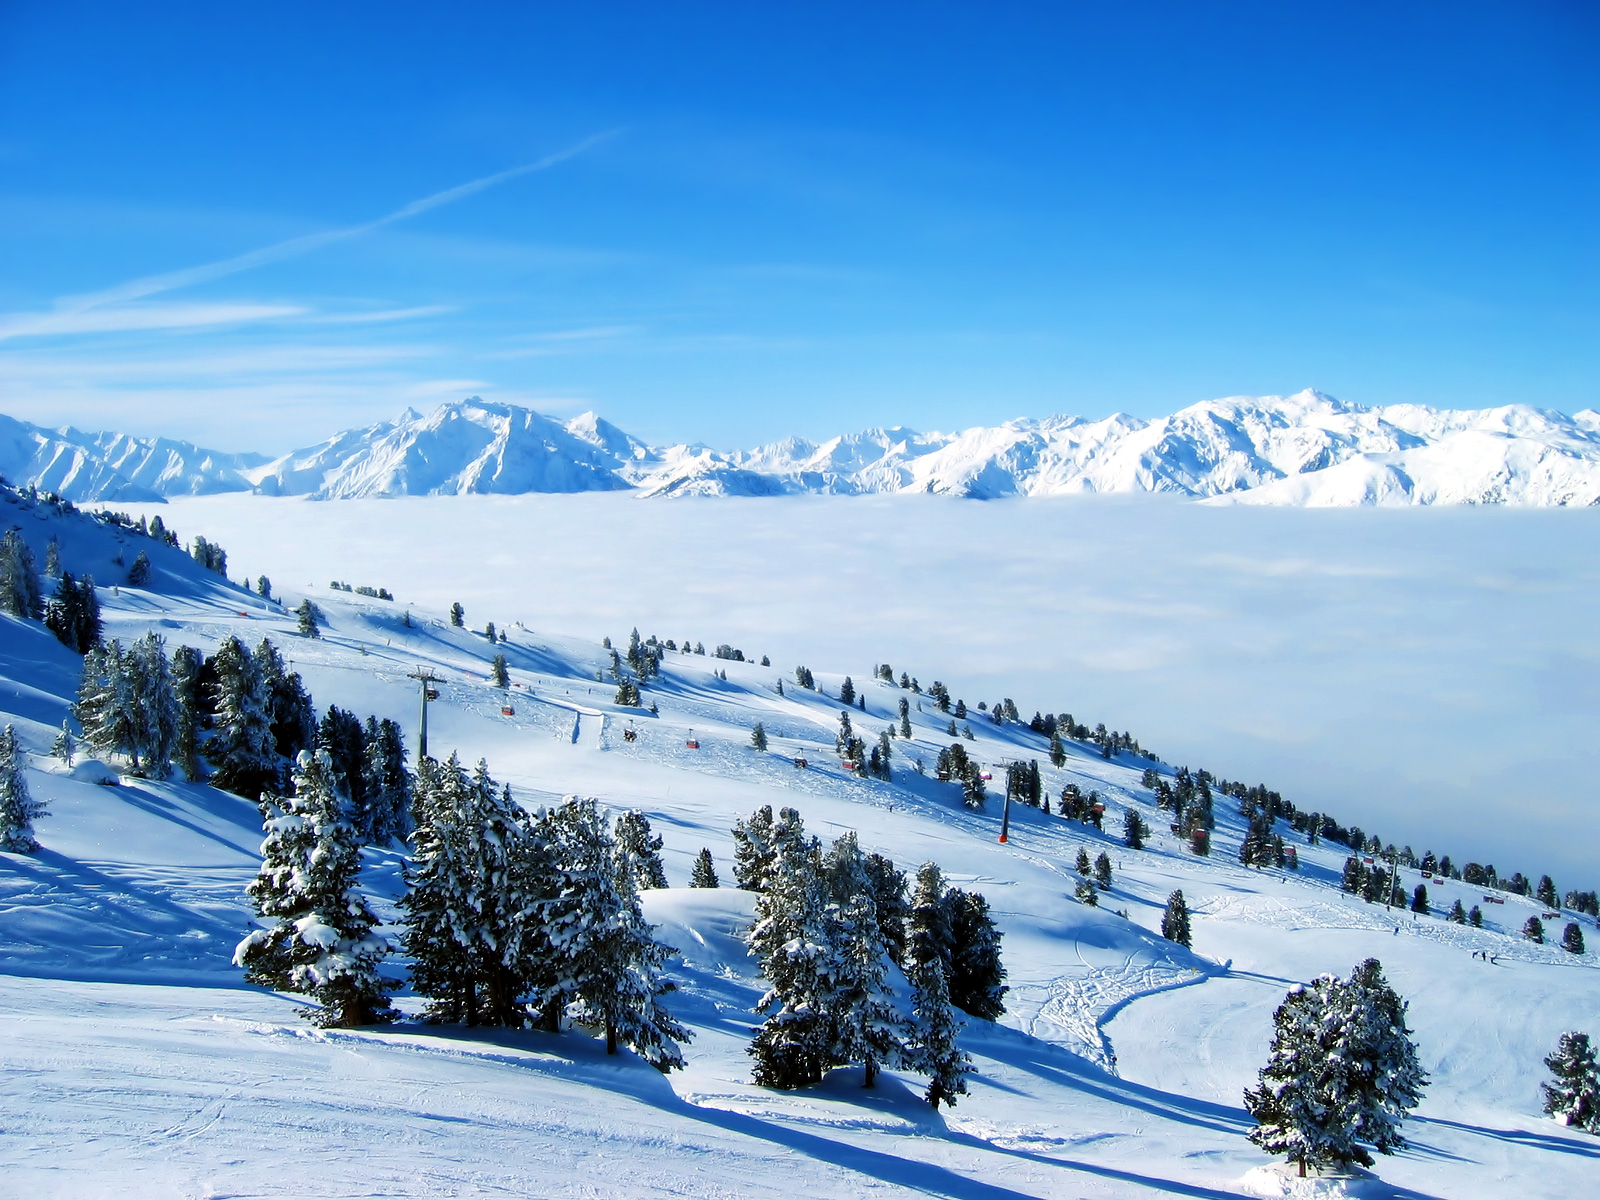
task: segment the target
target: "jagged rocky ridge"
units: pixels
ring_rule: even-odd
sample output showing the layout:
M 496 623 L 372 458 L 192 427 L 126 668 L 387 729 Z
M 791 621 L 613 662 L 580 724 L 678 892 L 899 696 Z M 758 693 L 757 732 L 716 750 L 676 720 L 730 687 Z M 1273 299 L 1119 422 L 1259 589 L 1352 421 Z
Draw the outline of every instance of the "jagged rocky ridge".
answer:
M 1286 397 L 1235 397 L 1202 403 L 1151 421 L 1118 414 L 1095 422 L 1062 415 L 949 434 L 877 428 L 816 443 L 795 437 L 750 451 L 722 452 L 698 445 L 651 447 L 591 413 L 563 422 L 517 406 L 468 399 L 337 435 L 269 462 L 264 456 L 219 454 L 185 442 L 45 429 L 0 417 L 0 474 L 79 500 L 139 500 L 220 490 L 329 499 L 427 494 L 566 492 L 632 489 L 647 497 L 916 492 L 978 498 L 1112 492 L 1155 492 L 1211 501 L 1314 506 L 1449 504 L 1594 505 L 1600 502 L 1600 415 L 1589 409 L 1572 416 L 1519 404 L 1484 410 L 1441 410 L 1411 404 L 1367 409 L 1309 390 Z

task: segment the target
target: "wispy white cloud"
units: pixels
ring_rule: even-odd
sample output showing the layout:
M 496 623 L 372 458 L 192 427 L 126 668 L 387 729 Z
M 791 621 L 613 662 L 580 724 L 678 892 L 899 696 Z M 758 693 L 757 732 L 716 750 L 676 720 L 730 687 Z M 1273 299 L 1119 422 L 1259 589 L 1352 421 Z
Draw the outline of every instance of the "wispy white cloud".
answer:
M 21 337 L 43 337 L 92 333 L 181 329 L 240 324 L 302 315 L 309 311 L 301 306 L 239 303 L 211 303 L 207 304 L 168 304 L 122 305 L 86 310 L 61 310 L 37 313 L 16 313 L 0 316 L 0 341 Z
M 26 314 L 31 318 L 63 317 L 121 305 L 158 294 L 223 278 L 243 271 L 293 258 L 335 243 L 356 238 L 466 198 L 507 181 L 550 168 L 582 154 L 617 135 L 617 130 L 588 137 L 575 145 L 541 159 L 437 192 L 409 203 L 379 218 L 351 226 L 304 235 L 211 263 L 136 279 L 101 291 L 63 298 L 51 314 Z M 12 333 L 0 324 L 0 338 L 19 336 L 33 331 L 25 321 Z
M 319 314 L 311 318 L 312 323 L 330 325 L 385 323 L 418 319 L 457 311 L 453 305 L 427 305 L 405 308 L 366 312 Z

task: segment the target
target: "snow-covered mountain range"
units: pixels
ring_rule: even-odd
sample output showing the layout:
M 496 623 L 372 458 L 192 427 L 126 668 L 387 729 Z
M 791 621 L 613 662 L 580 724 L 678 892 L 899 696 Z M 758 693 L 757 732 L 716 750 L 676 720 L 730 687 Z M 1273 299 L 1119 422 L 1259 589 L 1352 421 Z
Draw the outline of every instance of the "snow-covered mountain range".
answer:
M 636 489 L 641 496 L 752 496 L 918 492 L 980 499 L 1106 492 L 1157 492 L 1203 500 L 1309 506 L 1468 504 L 1584 506 L 1600 503 L 1600 414 L 1588 409 L 1573 416 L 1519 404 L 1483 410 L 1444 410 L 1415 405 L 1363 408 L 1308 389 L 1288 397 L 1235 397 L 1196 404 L 1167 417 L 1143 420 L 1120 413 L 1094 422 L 1070 415 L 1018 420 L 956 433 L 920 433 L 904 428 L 872 429 L 818 443 L 794 437 L 749 451 L 722 452 L 699 445 L 650 446 L 591 413 L 564 422 L 521 407 L 472 398 L 343 433 L 278 458 L 222 454 L 183 442 L 47 429 L 0 417 L 0 474 L 79 500 L 140 500 L 217 491 L 246 491 L 327 499 L 428 494 L 563 492 Z

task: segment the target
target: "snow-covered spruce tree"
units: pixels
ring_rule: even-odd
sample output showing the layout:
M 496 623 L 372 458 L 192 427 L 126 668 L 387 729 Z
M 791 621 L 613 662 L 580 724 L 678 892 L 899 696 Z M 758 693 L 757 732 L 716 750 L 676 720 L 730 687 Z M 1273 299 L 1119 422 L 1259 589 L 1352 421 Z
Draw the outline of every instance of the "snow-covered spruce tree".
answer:
M 312 996 L 320 1006 L 313 1018 L 319 1025 L 344 1027 L 388 1021 L 396 1015 L 387 1002 L 392 981 L 382 977 L 379 967 L 391 948 L 375 930 L 378 921 L 359 891 L 360 847 L 347 815 L 348 801 L 335 788 L 330 759 L 323 753 L 302 752 L 296 764 L 293 797 L 267 797 L 260 802 L 266 834 L 261 870 L 246 890 L 265 926 L 252 932 L 236 948 L 234 961 L 253 983 Z
M 297 631 L 301 636 L 312 639 L 320 639 L 320 631 L 315 607 L 307 597 L 301 603 L 294 612 L 297 618 Z
M 199 738 L 204 716 L 201 710 L 203 700 L 200 689 L 200 675 L 203 659 L 199 649 L 180 645 L 172 653 L 170 668 L 173 694 L 176 707 L 176 723 L 173 748 L 173 760 L 187 781 L 199 781 L 203 773 L 199 750 Z
M 169 774 L 176 743 L 179 713 L 163 639 L 151 631 L 130 646 L 126 660 L 131 682 L 131 720 L 133 739 L 131 754 L 135 766 L 139 765 L 142 756 L 145 771 L 156 778 L 164 778 Z
M 604 1030 L 608 1054 L 626 1044 L 664 1073 L 685 1064 L 678 1043 L 689 1040 L 693 1034 L 673 1018 L 661 999 L 676 988 L 662 973 L 675 949 L 657 942 L 642 913 L 631 870 L 621 869 L 603 818 L 594 799 L 571 797 L 547 815 L 555 855 L 557 881 L 553 896 L 542 905 L 543 935 L 550 949 L 547 967 L 552 976 L 543 988 L 547 1004 L 563 1006 L 569 1000 L 574 1021 Z
M 1131 849 L 1142 849 L 1147 830 L 1138 812 L 1131 807 L 1126 810 L 1124 821 L 1124 844 Z
M 653 836 L 649 821 L 641 811 L 633 810 L 617 817 L 614 824 L 615 855 L 619 872 L 628 873 L 635 889 L 658 889 L 668 887 L 661 855 L 664 840 L 659 836 Z
M 763 723 L 757 722 L 752 731 L 751 738 L 751 744 L 755 750 L 765 752 L 768 748 L 768 738 Z
M 879 926 L 872 885 L 855 834 L 848 831 L 834 842 L 822 866 L 831 901 L 828 910 L 829 940 L 834 951 L 832 999 L 828 1010 L 833 1023 L 830 1059 L 836 1064 L 863 1064 L 863 1087 L 873 1088 L 880 1067 L 895 1067 L 901 1062 L 902 1048 L 909 1032 L 893 1004 L 893 993 L 888 983 L 889 960 Z
M 1458 897 L 1454 902 L 1452 907 L 1446 918 L 1449 922 L 1457 924 L 1466 924 L 1467 920 L 1467 916 L 1461 901 Z
M 44 613 L 40 580 L 32 552 L 17 529 L 13 528 L 0 541 L 0 610 L 20 619 L 40 619 Z
M 1097 886 L 1102 890 L 1109 890 L 1112 886 L 1113 880 L 1112 865 L 1107 853 L 1103 851 L 1097 855 L 1094 866 L 1095 881 Z
M 370 845 L 387 845 L 391 839 L 408 837 L 412 829 L 411 806 L 412 777 L 406 765 L 406 753 L 401 730 L 396 721 L 369 716 L 364 730 L 365 758 L 363 770 L 364 809 L 361 822 L 362 833 Z
M 535 912 L 553 884 L 550 857 L 542 837 L 508 794 L 497 788 L 483 762 L 470 778 L 454 754 L 444 765 L 425 758 L 419 765 L 414 792 L 415 834 L 406 873 L 409 890 L 401 902 L 407 926 L 403 945 L 413 961 L 413 989 L 429 999 L 429 1021 L 519 1027 L 527 1021 L 523 1003 L 531 989 L 540 943 Z
M 1267 1152 L 1287 1155 L 1304 1173 L 1307 1166 L 1373 1165 L 1368 1147 L 1386 1155 L 1406 1146 L 1399 1130 L 1406 1112 L 1417 1105 L 1426 1080 L 1405 1024 L 1406 1005 L 1384 980 L 1379 962 L 1370 958 L 1358 966 L 1348 982 L 1327 974 L 1291 992 L 1275 1016 L 1276 1032 L 1268 1064 L 1262 1069 L 1258 1086 L 1245 1092 L 1245 1106 L 1258 1123 L 1248 1137 Z
M 52 578 L 57 578 L 62 574 L 62 570 L 59 541 L 57 536 L 52 534 L 46 549 L 45 575 Z
M 732 831 L 734 843 L 734 877 L 736 886 L 742 890 L 761 891 L 776 856 L 772 841 L 774 821 L 771 805 L 764 805 L 746 818 L 737 819 Z
M 990 915 L 987 900 L 981 895 L 950 887 L 944 898 L 952 935 L 952 947 L 949 992 L 951 1002 L 967 1014 L 985 1020 L 994 1021 L 1006 1011 L 1003 998 L 1009 988 L 1004 982 L 1007 974 L 1001 959 L 1001 934 Z
M 1182 890 L 1175 890 L 1169 897 L 1162 917 L 1161 936 L 1187 948 L 1191 946 L 1191 937 L 1190 916 Z
M 251 653 L 236 637 L 228 636 L 209 661 L 213 672 L 212 697 L 215 714 L 215 732 L 206 747 L 206 756 L 213 765 L 215 785 L 250 799 L 258 799 L 266 787 L 274 785 L 278 775 L 277 758 L 272 738 L 269 687 Z
M 464 626 L 464 610 L 462 605 L 458 602 L 454 602 L 451 606 L 449 613 L 450 622 L 451 626 L 460 628 Z
M 1080 847 L 1077 852 L 1075 863 L 1075 871 L 1081 877 L 1087 877 L 1091 869 L 1091 861 L 1085 848 Z
M 713 858 L 709 848 L 702 848 L 697 856 L 691 875 L 690 888 L 719 888 L 720 884 L 715 868 Z
M 1545 939 L 1543 922 L 1536 916 L 1529 916 L 1521 932 L 1524 938 L 1537 944 L 1543 944 Z
M 1080 878 L 1075 885 L 1075 897 L 1079 902 L 1091 907 L 1097 907 L 1099 902 L 1098 897 L 1098 891 L 1093 880 L 1088 878 Z
M 45 607 L 44 624 L 63 644 L 81 655 L 100 642 L 102 629 L 98 599 L 91 577 L 76 582 L 70 572 L 64 572 L 60 578 L 55 592 Z
M 1575 1126 L 1592 1133 L 1600 1133 L 1600 1072 L 1589 1036 L 1585 1033 L 1570 1030 L 1561 1035 L 1556 1050 L 1542 1061 L 1552 1074 L 1552 1081 L 1540 1084 L 1544 1095 L 1543 1112 L 1570 1127 Z
M 821 868 L 821 850 L 814 837 L 784 844 L 765 880 L 745 942 L 752 956 L 757 958 L 769 987 L 756 1006 L 766 1017 L 747 1051 L 755 1060 L 752 1078 L 758 1085 L 784 1089 L 802 1088 L 819 1082 L 831 1061 L 832 1032 L 829 1013 L 832 1000 L 834 948 L 830 941 L 829 899 Z
M 865 856 L 864 865 L 871 887 L 876 910 L 878 925 L 885 949 L 891 961 L 898 965 L 904 965 L 906 924 L 910 911 L 907 901 L 907 881 L 905 873 L 899 870 L 890 859 L 883 855 L 872 853 Z
M 33 830 L 33 821 L 48 814 L 43 803 L 31 798 L 25 776 L 25 756 L 12 725 L 7 724 L 0 734 L 0 850 L 15 853 L 31 853 L 39 849 Z
M 941 1102 L 954 1107 L 957 1097 L 966 1093 L 965 1077 L 973 1071 L 970 1059 L 959 1047 L 960 1019 L 955 1016 L 949 997 L 949 977 L 953 937 L 943 899 L 945 887 L 938 865 L 929 861 L 920 868 L 907 922 L 906 975 L 912 989 L 911 1005 L 915 1029 L 907 1057 L 915 1069 L 930 1077 L 925 1098 L 936 1110 Z
M 76 743 L 71 733 L 68 721 L 64 719 L 60 730 L 53 742 L 51 752 L 52 756 L 68 768 L 72 767 L 76 749 Z
M 276 757 L 274 767 L 280 778 L 287 778 L 300 750 L 313 747 L 317 723 L 313 702 L 298 673 L 289 670 L 281 655 L 271 641 L 264 638 L 252 654 L 267 691 L 267 710 L 272 749 Z M 346 774 L 353 799 L 359 793 L 359 779 Z
M 1568 952 L 1577 955 L 1583 955 L 1585 951 L 1585 942 L 1580 926 L 1575 922 L 1568 922 L 1564 928 L 1561 943 L 1562 948 Z
M 84 742 L 93 753 L 104 755 L 128 752 L 135 740 L 133 717 L 133 683 L 127 657 L 119 641 L 114 639 L 107 645 L 92 647 L 86 655 L 77 695 L 71 710 L 82 731 Z
M 505 654 L 497 653 L 494 657 L 491 664 L 491 679 L 494 685 L 502 689 L 507 689 L 511 686 L 507 660 Z
M 336 784 L 351 802 L 351 818 L 363 843 L 369 839 L 365 819 L 365 773 L 366 751 L 364 731 L 360 719 L 352 712 L 331 704 L 322 719 L 316 723 L 313 738 L 314 747 L 329 754 Z

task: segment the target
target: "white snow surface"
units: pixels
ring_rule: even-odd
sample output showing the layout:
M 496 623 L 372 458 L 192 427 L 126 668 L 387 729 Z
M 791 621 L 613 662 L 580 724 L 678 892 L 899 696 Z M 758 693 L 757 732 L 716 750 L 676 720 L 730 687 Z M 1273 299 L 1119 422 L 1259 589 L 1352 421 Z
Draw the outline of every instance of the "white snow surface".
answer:
M 225 584 L 176 552 L 154 547 L 152 588 L 101 591 L 110 636 L 154 631 L 209 651 L 230 632 L 252 643 L 270 635 L 305 677 L 318 703 L 396 718 L 415 737 L 415 666 L 429 665 L 444 678 L 430 716 L 430 745 L 488 763 L 527 806 L 592 793 L 616 810 L 639 807 L 665 839 L 668 880 L 681 886 L 701 846 L 730 881 L 732 820 L 762 803 L 795 805 L 824 837 L 849 829 L 906 868 L 929 859 L 989 899 L 1006 941 L 1010 1010 L 999 1024 L 967 1023 L 963 1043 L 975 1059 L 971 1094 L 938 1115 L 920 1101 L 921 1079 L 891 1072 L 866 1093 L 854 1068 L 797 1094 L 752 1087 L 745 1050 L 761 985 L 739 936 L 753 897 L 730 888 L 646 894 L 646 914 L 677 949 L 675 1011 L 694 1031 L 688 1070 L 666 1077 L 571 1030 L 563 1034 L 464 1030 L 413 1023 L 319 1032 L 300 1019 L 301 1002 L 243 985 L 228 955 L 250 921 L 243 889 L 259 860 L 254 806 L 204 785 L 126 779 L 99 783 L 104 767 L 69 773 L 44 756 L 76 682 L 76 659 L 33 623 L 0 616 L 0 710 L 33 754 L 28 783 L 52 810 L 39 824 L 37 856 L 0 855 L 0 1179 L 20 1196 L 936 1196 L 967 1198 L 1269 1195 L 1564 1198 L 1588 1194 L 1600 1141 L 1539 1117 L 1540 1060 L 1564 1028 L 1585 1028 L 1600 1010 L 1600 972 L 1593 952 L 1580 959 L 1515 937 L 1529 902 L 1489 905 L 1483 931 L 1388 911 L 1339 893 L 1340 847 L 1304 845 L 1300 873 L 1246 870 L 1235 862 L 1241 822 L 1219 796 L 1216 854 L 1188 855 L 1139 783 L 1143 759 L 1106 760 L 1073 743 L 1063 769 L 1050 768 L 1040 737 L 973 714 L 978 759 L 1039 758 L 1051 795 L 1070 780 L 1107 798 L 1106 832 L 1018 806 L 1011 841 L 996 841 L 1000 805 L 964 810 L 954 789 L 907 769 L 950 739 L 915 695 L 867 678 L 867 664 L 812 661 L 830 693 L 848 671 L 867 697 L 856 719 L 870 733 L 912 699 L 914 739 L 895 741 L 896 780 L 871 783 L 846 776 L 831 751 L 838 701 L 776 682 L 788 672 L 670 653 L 647 694 L 661 714 L 618 709 L 593 672 L 609 660 L 596 640 L 508 626 L 509 696 L 488 684 L 489 642 L 451 627 L 440 609 L 279 585 L 280 603 Z M 1247 1139 L 1240 1092 L 1264 1059 L 1273 1009 L 1293 983 L 1382 959 L 1410 1004 L 1422 1061 L 1433 1080 L 1407 1131 L 1413 1144 L 1367 1177 L 1302 1184 L 1269 1170 Z M 67 569 L 111 579 L 117 539 L 105 528 L 15 512 L 30 542 L 60 531 Z M 1115 886 L 1091 909 L 1074 902 L 1072 862 L 1080 846 L 1115 861 Z M 386 920 L 399 893 L 400 847 L 367 854 L 366 884 Z M 1181 886 L 1195 912 L 1191 953 L 1155 933 L 1167 893 Z M 1158 831 L 1145 852 L 1123 849 L 1112 833 L 1129 806 Z M 318 642 L 296 637 L 291 608 L 309 594 L 330 618 Z M 1479 891 L 1448 883 L 1430 891 L 1436 907 Z M 749 747 L 758 719 L 771 750 Z
M 1589 409 L 1573 417 L 1523 404 L 1480 410 L 1445 410 L 1416 405 L 1362 407 L 1308 389 L 1290 396 L 1234 397 L 1203 402 L 1162 418 L 1052 416 L 946 433 L 877 428 L 816 443 L 796 436 L 749 451 L 717 451 L 701 445 L 648 446 L 590 412 L 565 422 L 513 405 L 471 398 L 339 434 L 269 462 L 260 456 L 227 456 L 181 443 L 40 429 L 12 421 L 0 430 L 0 472 L 74 499 L 130 499 L 236 490 L 331 499 L 443 494 L 508 494 L 627 490 L 649 497 L 921 492 L 981 499 L 1090 493 L 1157 492 L 1199 499 L 1310 506 L 1465 504 L 1580 506 L 1600 504 L 1600 419 Z

